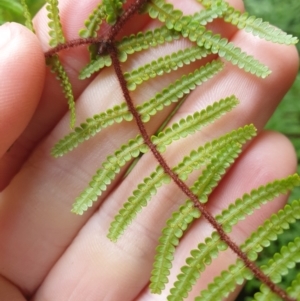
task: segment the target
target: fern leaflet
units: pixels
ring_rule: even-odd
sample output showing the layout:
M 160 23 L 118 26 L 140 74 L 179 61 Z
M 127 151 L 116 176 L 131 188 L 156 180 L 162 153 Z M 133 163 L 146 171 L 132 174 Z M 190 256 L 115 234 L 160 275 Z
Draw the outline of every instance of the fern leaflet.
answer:
M 25 23 L 26 27 L 34 33 L 35 33 L 34 26 L 33 28 L 32 18 L 27 5 L 25 0 L 21 0 L 21 4 L 23 9 L 23 14 L 25 18 Z
M 116 21 L 118 17 L 122 12 L 122 8 L 124 0 L 103 0 L 103 3 L 107 17 L 106 18 L 106 22 L 111 25 L 115 24 Z
M 176 70 L 182 67 L 187 64 L 200 59 L 207 56 L 210 52 L 208 50 L 197 47 L 192 47 L 182 50 L 180 50 L 176 53 L 162 57 L 148 64 L 130 72 L 126 72 L 124 75 L 126 80 L 128 89 L 132 91 L 136 89 L 136 86 L 149 79 L 154 77 L 163 75 L 164 73 L 168 73 L 172 70 Z
M 48 44 L 52 47 L 58 46 L 56 45 L 65 43 L 65 39 L 62 30 L 62 26 L 60 22 L 59 12 L 58 5 L 58 0 L 47 0 L 47 3 L 46 8 L 49 13 L 47 15 L 50 20 L 48 24 L 48 25 L 50 29 L 49 34 L 51 38 Z
M 73 128 L 75 124 L 76 118 L 75 107 L 74 94 L 73 96 L 72 86 L 70 82 L 69 78 L 66 72 L 59 59 L 58 55 L 54 55 L 51 57 L 47 58 L 47 64 L 51 67 L 51 71 L 56 74 L 57 78 L 62 86 L 63 90 L 65 96 L 68 101 L 69 108 L 71 116 L 70 123 L 70 127 Z

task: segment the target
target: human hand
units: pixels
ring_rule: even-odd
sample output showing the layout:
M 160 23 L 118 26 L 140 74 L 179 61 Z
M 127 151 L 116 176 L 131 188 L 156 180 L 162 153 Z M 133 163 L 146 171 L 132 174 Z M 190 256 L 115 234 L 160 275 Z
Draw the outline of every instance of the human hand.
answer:
M 157 164 L 150 153 L 144 156 L 125 180 L 120 175 L 91 209 L 80 217 L 69 212 L 74 200 L 86 186 L 97 169 L 109 154 L 138 133 L 134 122 L 109 127 L 61 159 L 53 159 L 49 154 L 54 144 L 68 132 L 69 115 L 59 84 L 45 67 L 43 52 L 48 50 L 46 10 L 42 10 L 35 19 L 36 37 L 20 25 L 12 24 L 0 27 L 1 44 L 0 77 L 1 88 L 0 93 L 0 155 L 0 186 L 2 190 L 0 204 L 0 300 L 7 300 L 75 300 L 165 300 L 170 284 L 161 296 L 150 295 L 147 287 L 158 237 L 167 218 L 186 199 L 173 184 L 159 190 L 152 202 L 126 231 L 116 244 L 111 242 L 105 237 L 113 217 L 134 189 L 154 168 Z M 252 122 L 260 131 L 291 84 L 297 71 L 297 56 L 295 48 L 269 43 L 219 22 L 214 22 L 213 28 L 227 36 L 238 46 L 268 66 L 273 72 L 267 79 L 262 80 L 227 63 L 224 70 L 190 94 L 171 122 L 199 110 L 216 101 L 234 93 L 241 102 L 233 111 L 202 131 L 171 146 L 164 155 L 171 167 L 191 150 L 231 130 Z M 287 139 L 277 133 L 261 132 L 247 148 L 210 197 L 208 210 L 215 215 L 243 193 L 277 178 L 283 177 L 295 171 L 295 157 L 293 149 Z M 77 48 L 61 53 L 62 60 L 71 80 L 77 100 L 77 123 L 120 102 L 123 97 L 112 68 L 106 69 L 94 78 L 84 81 L 77 80 L 79 70 L 89 59 L 84 48 Z M 78 31 L 97 2 L 71 4 L 71 1 L 61 1 L 61 18 L 66 36 L 68 40 L 76 38 Z M 189 252 L 211 232 L 211 227 L 202 219 L 195 222 L 177 249 L 170 279 L 171 285 Z M 239 245 L 266 218 L 283 206 L 286 197 L 279 197 L 243 222 L 231 234 Z M 132 94 L 135 103 L 142 103 L 180 75 L 193 69 L 194 64 L 160 78 L 149 81 Z M 190 295 L 191 300 L 222 270 L 235 260 L 235 256 L 230 251 L 226 251 L 208 267 Z M 133 68 L 153 59 L 157 53 L 161 56 L 188 44 L 182 41 L 135 55 L 125 64 L 124 70 Z M 152 27 L 157 23 L 144 17 L 135 17 L 124 32 L 130 32 Z M 147 124 L 147 130 L 152 134 L 158 125 L 170 112 L 166 109 Z M 174 1 L 174 5 L 189 14 L 199 9 L 199 5 L 191 0 L 189 7 L 182 1 Z M 235 7 L 241 8 L 242 2 L 230 1 Z M 229 299 L 234 300 L 235 293 Z

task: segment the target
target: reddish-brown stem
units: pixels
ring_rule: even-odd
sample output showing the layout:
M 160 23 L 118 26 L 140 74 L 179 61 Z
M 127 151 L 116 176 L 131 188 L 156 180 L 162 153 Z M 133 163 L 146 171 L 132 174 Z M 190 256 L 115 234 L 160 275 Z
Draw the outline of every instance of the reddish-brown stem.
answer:
M 225 232 L 222 227 L 205 207 L 204 205 L 199 202 L 198 198 L 170 167 L 152 142 L 149 136 L 137 110 L 136 110 L 130 95 L 125 78 L 122 71 L 119 59 L 118 60 L 117 50 L 114 44 L 110 44 L 109 50 L 113 65 L 125 99 L 129 110 L 133 115 L 139 130 L 143 138 L 145 143 L 149 148 L 163 169 L 165 173 L 169 175 L 180 189 L 182 191 L 186 194 L 186 196 L 192 200 L 195 206 L 218 233 L 222 241 L 224 241 L 229 247 L 244 263 L 247 268 L 249 268 L 258 279 L 265 284 L 275 293 L 283 299 L 287 301 L 294 301 L 296 300 L 288 296 L 286 292 L 279 287 L 252 262 L 248 258 L 246 254 L 242 252 L 238 245 L 234 243 L 231 239 Z

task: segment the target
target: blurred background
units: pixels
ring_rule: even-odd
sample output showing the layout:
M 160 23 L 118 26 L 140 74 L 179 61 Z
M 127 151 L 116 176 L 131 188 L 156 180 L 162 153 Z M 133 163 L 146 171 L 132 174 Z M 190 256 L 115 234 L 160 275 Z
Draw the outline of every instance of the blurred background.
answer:
M 300 0 L 244 0 L 246 10 L 251 14 L 260 17 L 290 34 L 300 37 Z M 286 135 L 292 142 L 296 150 L 298 158 L 298 173 L 300 173 L 300 68 L 297 77 L 290 90 L 286 95 L 283 100 L 266 126 L 269 129 L 278 131 Z M 19 0 L 0 0 L 0 25 L 9 21 L 15 21 L 23 24 L 25 21 L 23 14 L 22 7 Z M 270 245 L 260 256 L 258 264 L 263 264 L 284 244 L 294 239 L 300 231 L 300 224 L 292 226 L 292 231 L 280 236 L 278 240 Z M 246 301 L 251 300 L 254 293 L 258 290 L 260 283 L 256 280 L 252 280 L 247 283 L 237 299 L 239 301 Z M 45 0 L 26 0 L 28 7 L 33 17 L 36 13 L 45 2 Z M 294 272 L 289 273 L 283 280 L 288 284 L 295 278 L 296 270 L 300 269 L 299 263 Z M 300 188 L 296 188 L 291 194 L 289 200 L 300 199 Z M 300 42 L 297 47 L 299 55 L 300 53 Z

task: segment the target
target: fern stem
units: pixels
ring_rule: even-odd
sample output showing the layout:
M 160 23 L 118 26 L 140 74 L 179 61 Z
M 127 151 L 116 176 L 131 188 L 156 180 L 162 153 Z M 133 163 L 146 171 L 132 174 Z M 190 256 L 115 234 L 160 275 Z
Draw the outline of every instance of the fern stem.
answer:
M 178 187 L 192 200 L 195 206 L 219 234 L 221 238 L 230 248 L 245 264 L 255 275 L 258 279 L 268 286 L 271 290 L 286 301 L 295 301 L 294 299 L 289 297 L 287 293 L 270 280 L 270 278 L 261 271 L 253 262 L 249 260 L 246 254 L 242 252 L 238 245 L 232 241 L 228 235 L 225 232 L 222 227 L 206 209 L 203 204 L 199 203 L 198 198 L 189 188 L 184 182 L 180 180 L 178 176 L 168 165 L 165 160 L 156 148 L 156 147 L 152 142 L 141 119 L 139 114 L 135 108 L 130 95 L 125 78 L 124 77 L 118 57 L 117 50 L 114 44 L 110 44 L 109 47 L 110 54 L 116 74 L 129 110 L 132 114 L 135 120 L 141 134 L 146 144 L 164 170 L 164 172 L 170 176 Z

